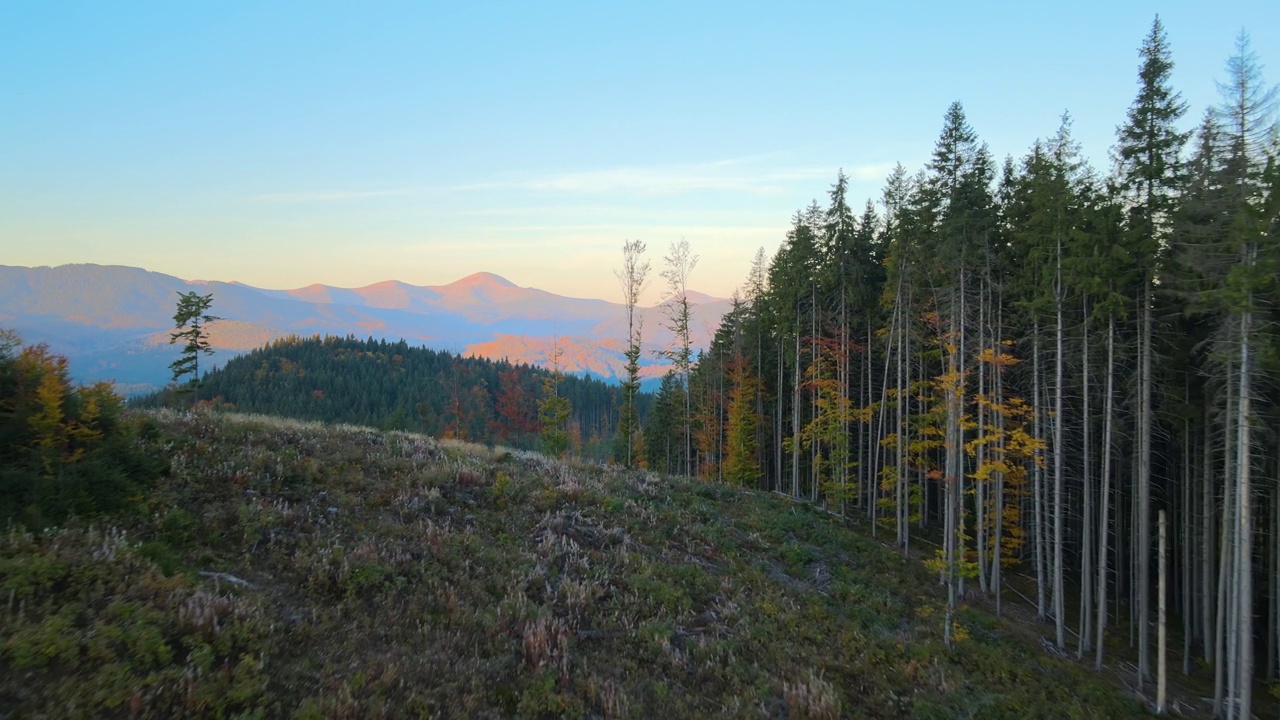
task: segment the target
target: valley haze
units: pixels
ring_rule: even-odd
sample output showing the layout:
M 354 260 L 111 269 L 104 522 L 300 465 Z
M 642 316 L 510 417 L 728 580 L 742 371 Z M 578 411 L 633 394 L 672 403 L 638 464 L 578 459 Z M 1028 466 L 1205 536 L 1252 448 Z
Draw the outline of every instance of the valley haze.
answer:
M 72 371 L 79 382 L 111 381 L 123 392 L 134 394 L 157 390 L 169 381 L 169 366 L 180 350 L 168 342 L 178 293 L 213 294 L 212 314 L 223 319 L 210 325 L 210 368 L 242 353 L 287 336 L 332 335 L 394 340 L 459 354 L 550 367 L 555 348 L 560 349 L 562 370 L 614 381 L 624 375 L 626 326 L 624 305 L 603 300 L 565 297 L 534 288 L 521 287 L 495 274 L 480 271 L 445 285 L 419 286 L 391 280 L 353 289 L 316 284 L 285 290 L 259 288 L 237 282 L 189 280 L 130 266 L 70 264 L 53 267 L 0 266 L 0 326 L 16 331 L 27 343 L 43 343 L 72 360 Z M 669 366 L 656 353 L 671 343 L 673 335 L 665 329 L 662 305 L 641 308 L 645 338 L 640 370 L 646 389 L 654 389 Z M 731 301 L 690 291 L 694 347 L 705 348 Z

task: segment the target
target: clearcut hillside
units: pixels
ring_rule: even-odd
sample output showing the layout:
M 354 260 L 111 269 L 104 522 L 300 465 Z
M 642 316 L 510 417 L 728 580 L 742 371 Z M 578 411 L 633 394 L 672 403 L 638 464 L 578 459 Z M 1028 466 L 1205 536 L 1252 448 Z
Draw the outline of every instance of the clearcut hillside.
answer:
M 767 494 L 657 475 L 551 461 L 534 454 L 441 443 L 421 435 L 248 416 L 160 411 L 142 443 L 170 458 L 168 471 L 129 511 L 34 534 L 12 528 L 0 539 L 0 706 L 10 718 L 122 717 L 815 718 L 1120 718 L 1144 716 L 1139 703 L 1082 667 L 1049 655 L 1015 626 L 973 608 L 960 612 L 956 647 L 942 644 L 943 600 L 934 574 L 818 510 Z

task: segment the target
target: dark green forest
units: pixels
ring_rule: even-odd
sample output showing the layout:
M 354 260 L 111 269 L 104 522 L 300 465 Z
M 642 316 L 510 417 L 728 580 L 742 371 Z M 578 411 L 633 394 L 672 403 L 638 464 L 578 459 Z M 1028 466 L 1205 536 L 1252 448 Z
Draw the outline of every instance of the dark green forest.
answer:
M 1103 667 L 1117 651 L 1135 662 L 1134 686 L 1155 698 L 1160 644 L 1167 642 L 1171 672 L 1209 674 L 1217 715 L 1249 718 L 1255 678 L 1276 681 L 1280 652 L 1280 179 L 1277 97 L 1242 32 L 1219 86 L 1222 102 L 1196 119 L 1171 82 L 1174 54 L 1158 19 L 1140 49 L 1136 97 L 1118 127 L 1111 168 L 1091 168 L 1066 116 L 1020 157 L 994 158 L 958 102 L 947 109 L 928 165 L 914 172 L 898 165 L 879 197 L 856 209 L 841 172 L 825 201 L 800 209 L 776 255 L 758 255 L 738 302 L 687 379 L 671 376 L 655 399 L 645 437 L 651 467 L 778 492 L 843 517 L 862 516 L 905 552 L 923 546 L 948 593 L 950 613 L 975 594 L 1003 608 L 1014 589 L 1032 601 L 1054 647 Z
M 233 359 L 203 377 L 196 398 L 219 407 L 246 412 L 426 433 L 438 437 L 508 445 L 523 449 L 537 449 L 543 429 L 539 416 L 539 403 L 546 397 L 549 378 L 558 397 L 568 400 L 571 411 L 565 428 L 571 451 L 575 456 L 604 459 L 617 424 L 620 390 L 601 381 L 508 362 L 498 362 L 412 346 L 406 342 L 331 336 L 283 339 Z M 138 407 L 157 407 L 173 400 L 171 390 L 134 401 Z

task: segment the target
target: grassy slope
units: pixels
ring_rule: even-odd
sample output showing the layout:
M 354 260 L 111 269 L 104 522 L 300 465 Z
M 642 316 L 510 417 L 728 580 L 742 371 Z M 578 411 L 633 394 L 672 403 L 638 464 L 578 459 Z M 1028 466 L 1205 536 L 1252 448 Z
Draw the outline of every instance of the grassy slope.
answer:
M 128 534 L 80 528 L 36 538 L 12 531 L 0 543 L 0 705 L 23 717 L 121 716 L 476 717 L 1125 717 L 1142 715 L 1137 705 L 1080 668 L 1018 642 L 1012 629 L 977 611 L 961 614 L 966 638 L 952 651 L 941 644 L 941 599 L 935 580 L 920 567 L 816 511 L 765 495 L 639 473 L 560 465 L 541 458 L 439 444 L 421 436 L 231 416 L 162 415 L 162 441 L 173 455 L 172 473 L 146 501 L 145 519 L 122 519 Z

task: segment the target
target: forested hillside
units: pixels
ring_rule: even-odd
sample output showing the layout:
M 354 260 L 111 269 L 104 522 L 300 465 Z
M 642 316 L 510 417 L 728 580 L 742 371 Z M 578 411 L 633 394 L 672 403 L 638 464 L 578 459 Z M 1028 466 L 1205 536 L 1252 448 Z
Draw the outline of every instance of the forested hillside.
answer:
M 286 338 L 229 361 L 203 379 L 197 398 L 247 412 L 415 431 L 441 437 L 502 444 L 529 449 L 537 447 L 543 424 L 539 417 L 539 402 L 548 395 L 548 379 L 559 397 L 569 400 L 570 414 L 566 429 L 573 454 L 604 458 L 617 421 L 620 390 L 600 381 L 536 368 L 415 347 L 404 342 L 329 336 L 322 338 Z M 138 401 L 140 407 L 161 405 L 165 397 L 157 395 Z
M 1137 96 L 1119 126 L 1112 169 L 1091 168 L 1072 137 L 1070 116 L 1019 158 L 994 159 L 957 102 L 948 109 L 929 164 L 915 173 L 899 165 L 878 200 L 855 212 L 842 173 L 824 203 L 801 209 L 777 255 L 758 260 L 735 307 L 689 380 L 693 411 L 685 416 L 682 382 L 672 375 L 656 400 L 647 430 L 651 465 L 776 491 L 840 514 L 866 516 L 905 551 L 923 537 L 942 542 L 933 565 L 948 591 L 950 613 L 975 592 L 1005 606 L 1011 566 L 1032 579 L 1020 587 L 1052 625 L 1052 644 L 1103 666 L 1116 642 L 1132 645 L 1137 686 L 1154 696 L 1161 618 L 1167 611 L 1172 672 L 1211 667 L 1216 714 L 1249 718 L 1254 678 L 1275 680 L 1280 646 L 1280 329 L 1280 135 L 1276 129 L 1276 100 L 1244 35 L 1227 64 L 1220 106 L 1206 110 L 1197 127 L 1170 81 L 1174 57 L 1158 20 L 1141 47 Z M 684 457 L 680 438 L 688 425 L 695 439 L 693 457 Z

